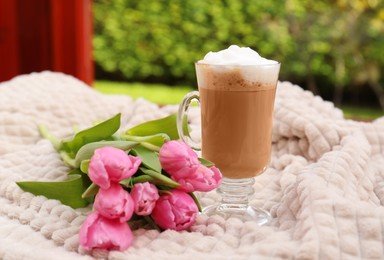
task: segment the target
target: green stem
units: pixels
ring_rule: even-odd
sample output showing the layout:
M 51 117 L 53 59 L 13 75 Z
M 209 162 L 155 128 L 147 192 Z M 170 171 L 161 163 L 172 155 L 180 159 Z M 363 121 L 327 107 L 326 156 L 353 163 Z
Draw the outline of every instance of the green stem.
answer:
M 62 151 L 61 153 L 60 151 L 60 155 L 65 164 L 66 164 L 71 167 L 73 168 L 77 168 L 75 161 L 75 159 L 71 158 L 66 152 Z
M 142 176 L 132 177 L 132 185 L 136 184 L 137 183 L 152 182 L 154 181 L 154 178 L 148 175 L 140 175 Z
M 159 152 L 160 148 L 158 145 L 161 143 L 161 145 L 165 142 L 170 140 L 170 138 L 167 134 L 161 133 L 149 136 L 135 136 L 124 134 L 120 135 L 120 138 L 124 140 L 139 142 L 143 146 L 150 150 L 154 151 Z
M 38 128 L 40 133 L 42 137 L 49 140 L 52 144 L 56 151 L 59 151 L 62 143 L 60 139 L 59 139 L 55 136 L 49 132 L 49 131 L 45 125 L 39 125 Z
M 169 136 L 167 134 L 163 133 L 159 133 L 157 134 L 146 136 L 136 136 L 124 134 L 121 134 L 120 137 L 121 138 L 125 140 L 140 142 L 156 139 L 155 138 L 161 137 L 164 141 L 169 141 L 171 140 Z
M 156 179 L 158 184 L 161 184 L 166 186 L 170 188 L 176 188 L 180 186 L 180 184 L 179 183 L 164 175 L 155 171 L 141 167 L 140 169 L 144 174 L 148 175 L 153 178 Z
M 168 190 L 161 190 L 159 189 L 158 191 L 160 195 L 172 195 L 172 193 Z
M 142 183 L 147 182 L 155 183 L 156 181 L 155 179 L 148 175 L 142 175 L 138 176 L 125 179 L 119 182 L 122 185 L 127 188 L 132 188 L 134 184 L 138 183 Z
M 148 149 L 153 151 L 158 152 L 160 151 L 160 147 L 157 146 L 147 142 L 141 142 L 140 144 L 144 147 Z
M 161 231 L 161 230 L 156 224 L 150 216 L 143 216 L 146 221 L 148 222 L 151 227 L 159 231 L 160 233 Z
M 124 134 L 121 134 L 120 137 L 121 139 L 129 141 L 141 142 L 143 139 L 143 137 L 137 136 L 128 135 Z

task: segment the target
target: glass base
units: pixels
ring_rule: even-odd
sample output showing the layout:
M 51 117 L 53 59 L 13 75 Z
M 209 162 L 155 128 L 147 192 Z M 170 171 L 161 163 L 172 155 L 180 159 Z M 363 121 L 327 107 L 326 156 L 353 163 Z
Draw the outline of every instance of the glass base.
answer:
M 268 223 L 273 219 L 269 212 L 263 209 L 255 207 L 249 204 L 249 198 L 253 197 L 254 191 L 253 185 L 255 181 L 254 178 L 231 179 L 224 177 L 222 182 L 220 186 L 218 187 L 217 192 L 220 195 L 221 199 L 219 203 L 208 206 L 203 209 L 202 213 L 208 216 L 218 215 L 226 219 L 233 217 L 241 219 L 244 221 L 254 221 L 260 226 L 264 225 Z
M 241 219 L 245 221 L 252 221 L 256 222 L 260 226 L 262 226 L 269 223 L 272 219 L 270 213 L 263 209 L 248 205 L 238 204 L 214 204 L 216 205 L 211 205 L 203 209 L 202 213 L 208 216 L 218 215 L 226 219 L 233 217 Z

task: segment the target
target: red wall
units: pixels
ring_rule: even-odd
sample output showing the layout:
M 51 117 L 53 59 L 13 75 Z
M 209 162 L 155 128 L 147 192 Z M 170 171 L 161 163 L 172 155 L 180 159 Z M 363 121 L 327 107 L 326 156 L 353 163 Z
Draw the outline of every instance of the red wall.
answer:
M 91 0 L 0 0 L 0 81 L 8 80 L 17 75 L 46 70 L 57 71 L 72 75 L 91 85 L 94 79 L 94 73 L 92 53 L 92 21 Z

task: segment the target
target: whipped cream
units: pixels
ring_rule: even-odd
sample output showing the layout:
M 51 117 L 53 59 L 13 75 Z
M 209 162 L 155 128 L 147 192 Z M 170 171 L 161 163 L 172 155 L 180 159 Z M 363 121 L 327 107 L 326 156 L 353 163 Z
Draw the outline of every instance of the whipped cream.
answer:
M 257 52 L 248 47 L 240 47 L 236 45 L 232 45 L 226 49 L 216 52 L 210 52 L 205 55 L 204 59 L 198 61 L 198 63 L 204 64 L 219 65 L 264 65 L 275 64 L 279 62 L 273 60 L 269 60 L 260 56 Z
M 218 90 L 224 90 L 245 91 L 257 89 L 264 89 L 275 88 L 277 83 L 280 66 L 279 62 L 261 57 L 257 52 L 247 47 L 240 47 L 236 45 L 231 45 L 230 47 L 224 50 L 216 52 L 210 52 L 206 54 L 204 58 L 196 63 L 196 71 L 199 88 L 206 88 Z

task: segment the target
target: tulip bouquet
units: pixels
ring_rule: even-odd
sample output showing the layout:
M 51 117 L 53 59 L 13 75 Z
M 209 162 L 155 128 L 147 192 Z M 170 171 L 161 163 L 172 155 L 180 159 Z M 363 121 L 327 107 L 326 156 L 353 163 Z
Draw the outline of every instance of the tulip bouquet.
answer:
M 70 169 L 67 180 L 58 182 L 21 182 L 17 183 L 23 190 L 52 199 L 59 199 L 62 203 L 75 208 L 85 207 L 91 203 L 93 209 L 82 224 L 79 234 L 80 245 L 87 249 L 100 248 L 111 250 L 125 250 L 131 245 L 133 237 L 130 224 L 140 222 L 146 227 L 153 227 L 160 231 L 170 229 L 178 231 L 187 229 L 192 226 L 201 207 L 193 191 L 208 192 L 218 187 L 221 182 L 222 176 L 219 170 L 210 162 L 198 157 L 197 153 L 184 143 L 178 140 L 176 125 L 176 115 L 171 115 L 162 119 L 150 121 L 120 132 L 120 114 L 109 119 L 77 133 L 67 140 L 60 140 L 50 134 L 45 127 L 40 127 L 41 135 L 50 140 L 60 154 L 63 161 Z

